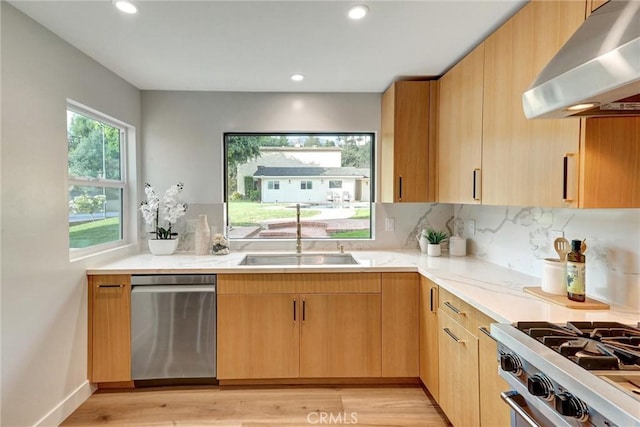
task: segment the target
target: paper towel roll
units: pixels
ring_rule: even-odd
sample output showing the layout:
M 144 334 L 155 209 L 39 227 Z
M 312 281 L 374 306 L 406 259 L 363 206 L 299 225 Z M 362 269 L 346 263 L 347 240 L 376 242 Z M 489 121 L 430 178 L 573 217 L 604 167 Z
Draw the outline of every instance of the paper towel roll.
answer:
M 450 255 L 455 256 L 466 256 L 466 239 L 458 236 L 452 236 L 449 240 L 449 251 Z

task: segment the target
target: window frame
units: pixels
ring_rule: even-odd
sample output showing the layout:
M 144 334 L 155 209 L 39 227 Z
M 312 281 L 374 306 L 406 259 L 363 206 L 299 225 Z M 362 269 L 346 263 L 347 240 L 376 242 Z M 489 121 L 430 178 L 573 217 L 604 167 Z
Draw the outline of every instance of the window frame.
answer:
M 300 190 L 312 190 L 313 188 L 313 181 L 311 180 L 301 180 L 300 183 Z
M 369 227 L 369 237 L 365 238 L 342 238 L 341 241 L 375 241 L 376 237 L 375 230 L 375 206 L 377 194 L 377 164 L 378 134 L 374 131 L 325 131 L 321 132 L 315 131 L 308 132 L 302 131 L 266 131 L 258 132 L 229 131 L 223 132 L 222 139 L 222 160 L 223 164 L 222 173 L 222 189 L 223 203 L 226 205 L 224 209 L 223 216 L 225 235 L 231 240 L 239 242 L 263 243 L 274 242 L 287 241 L 292 239 L 266 239 L 244 238 L 229 238 L 229 210 L 230 196 L 228 193 L 228 182 L 229 178 L 228 161 L 228 141 L 230 136 L 298 136 L 302 135 L 311 137 L 316 136 L 348 136 L 365 135 L 370 136 L 371 140 L 370 156 L 369 199 L 370 212 Z M 333 240 L 322 238 L 307 238 L 304 240 L 322 242 Z
M 267 183 L 267 189 L 270 190 L 280 190 L 280 181 L 278 180 L 268 180 Z
M 129 160 L 130 138 L 135 131 L 133 127 L 96 110 L 71 100 L 67 100 L 65 113 L 65 118 L 69 111 L 118 129 L 120 134 L 120 180 L 100 178 L 74 177 L 70 175 L 68 170 L 69 152 L 67 144 L 67 170 L 66 195 L 68 201 L 69 195 L 69 187 L 74 186 L 108 188 L 119 189 L 121 197 L 120 230 L 121 235 L 120 239 L 109 242 L 101 243 L 81 248 L 71 248 L 69 239 L 68 246 L 71 260 L 125 246 L 131 243 L 134 233 L 130 233 L 131 210 L 130 195 L 132 190 L 129 175 Z M 68 128 L 66 128 L 66 135 L 68 141 Z

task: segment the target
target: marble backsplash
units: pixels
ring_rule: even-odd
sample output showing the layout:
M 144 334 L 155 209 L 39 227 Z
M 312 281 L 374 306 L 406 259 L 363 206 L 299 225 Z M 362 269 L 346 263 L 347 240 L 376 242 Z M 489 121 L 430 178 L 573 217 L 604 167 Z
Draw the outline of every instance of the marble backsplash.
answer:
M 374 208 L 374 240 L 347 239 L 333 240 L 303 240 L 303 250 L 337 250 L 338 244 L 342 244 L 346 250 L 418 248 L 418 244 L 415 237 L 423 228 L 430 227 L 446 230 L 451 233 L 453 225 L 453 205 L 420 203 L 386 204 L 375 203 Z M 178 232 L 180 237 L 178 251 L 193 251 L 195 247 L 194 226 L 199 214 L 206 214 L 212 233 L 220 233 L 224 231 L 224 204 L 202 204 L 190 203 L 187 214 L 175 224 L 174 231 Z M 231 241 L 231 250 L 254 251 L 264 250 L 287 251 L 295 249 L 295 240 L 256 240 Z M 142 238 L 140 244 L 143 251 L 147 251 L 146 242 L 148 235 L 145 231 L 145 225 L 141 220 L 139 224 Z M 385 231 L 385 218 L 394 218 L 395 229 L 391 231 Z
M 568 241 L 573 239 L 586 240 L 586 284 L 588 296 L 640 310 L 640 209 L 603 209 L 591 210 L 463 205 L 454 205 L 454 230 L 468 240 L 468 252 L 486 260 L 532 276 L 541 277 L 544 258 L 557 258 L 552 242 L 560 231 Z M 471 222 L 475 220 L 475 235 L 472 230 Z

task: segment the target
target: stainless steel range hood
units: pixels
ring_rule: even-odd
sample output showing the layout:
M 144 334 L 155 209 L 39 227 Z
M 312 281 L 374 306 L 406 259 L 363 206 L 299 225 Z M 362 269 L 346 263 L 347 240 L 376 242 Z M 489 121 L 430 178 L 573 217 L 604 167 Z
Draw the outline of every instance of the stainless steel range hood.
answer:
M 523 108 L 526 118 L 556 118 L 590 116 L 633 115 L 640 115 L 640 0 L 612 0 L 591 14 L 543 70 L 527 91 L 523 95 Z

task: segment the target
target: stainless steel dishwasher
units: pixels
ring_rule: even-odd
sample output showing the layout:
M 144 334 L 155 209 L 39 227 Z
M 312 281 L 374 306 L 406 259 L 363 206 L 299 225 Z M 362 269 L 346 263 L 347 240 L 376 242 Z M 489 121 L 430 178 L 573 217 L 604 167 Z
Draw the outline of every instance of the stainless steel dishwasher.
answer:
M 132 380 L 216 378 L 216 275 L 132 275 L 131 318 Z

